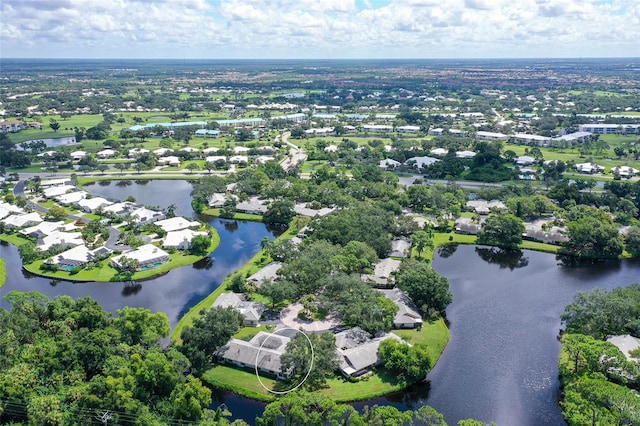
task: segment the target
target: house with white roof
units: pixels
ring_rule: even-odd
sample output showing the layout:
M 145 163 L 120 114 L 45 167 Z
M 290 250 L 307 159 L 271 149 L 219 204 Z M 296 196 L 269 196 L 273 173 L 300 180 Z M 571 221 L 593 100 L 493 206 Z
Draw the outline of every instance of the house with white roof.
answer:
M 510 138 L 512 142 L 519 144 L 534 146 L 545 147 L 549 145 L 552 139 L 549 137 L 539 135 L 531 134 L 518 133 Z
M 46 260 L 45 263 L 52 265 L 56 265 L 59 270 L 71 270 L 76 268 L 83 267 L 89 262 L 104 259 L 109 256 L 112 252 L 109 248 L 102 246 L 92 250 L 88 249 L 86 245 L 82 244 L 65 251 Z
M 53 198 L 67 193 L 68 192 L 76 191 L 78 189 L 72 185 L 61 185 L 59 186 L 53 186 L 43 189 L 43 195 L 47 198 Z
M 577 171 L 584 174 L 590 174 L 604 172 L 605 168 L 594 163 L 579 163 L 574 166 Z
M 428 135 L 437 136 L 442 136 L 444 132 L 444 129 L 442 128 L 433 128 L 428 130 Z
M 12 214 L 23 214 L 26 212 L 21 208 L 20 207 L 4 202 L 0 202 L 0 219 L 2 219 Z
M 150 152 L 150 150 L 143 148 L 133 148 L 129 150 L 128 157 L 130 158 L 134 158 L 137 156 Z
M 52 186 L 56 186 L 71 185 L 71 180 L 68 178 L 59 178 L 61 179 L 56 179 L 42 180 L 39 185 L 43 188 L 51 187 Z
M 77 205 L 84 211 L 89 213 L 93 213 L 101 207 L 109 206 L 114 203 L 101 197 L 88 198 L 90 199 L 85 198 L 77 202 Z
M 381 133 L 389 133 L 393 131 L 393 126 L 387 125 L 369 124 L 367 125 L 363 125 L 362 128 L 364 132 Z
M 42 218 L 37 212 L 31 212 L 33 213 L 17 214 L 10 215 L 1 220 L 9 228 L 22 228 L 36 225 L 44 221 Z
M 476 153 L 472 151 L 468 150 L 465 150 L 461 151 L 456 151 L 456 157 L 462 159 L 470 159 L 475 157 L 476 155 Z
M 164 248 L 173 248 L 181 250 L 188 250 L 191 246 L 192 240 L 197 236 L 208 236 L 207 232 L 201 231 L 196 231 L 189 229 L 181 229 L 167 232 L 162 244 Z
M 424 156 L 419 156 L 417 157 L 412 157 L 407 159 L 404 163 L 406 165 L 415 166 L 418 170 L 431 165 L 441 160 L 432 157 Z
M 449 151 L 443 148 L 435 148 L 430 150 L 430 154 L 438 156 L 443 156 L 447 154 L 448 152 Z
M 158 156 L 163 156 L 167 154 L 169 154 L 173 152 L 173 150 L 168 148 L 161 148 L 154 150 L 153 153 Z
M 44 221 L 36 225 L 30 227 L 24 228 L 20 230 L 20 234 L 29 236 L 35 238 L 40 238 L 44 236 L 60 230 L 65 230 L 65 225 L 63 221 L 51 222 Z
M 266 155 L 262 155 L 255 158 L 255 163 L 263 164 L 269 161 L 275 161 L 275 157 Z
M 83 191 L 74 191 L 76 192 L 66 193 L 55 197 L 56 202 L 61 205 L 66 206 L 72 205 L 77 203 L 81 200 L 86 199 L 87 193 Z
M 96 156 L 101 159 L 105 159 L 114 157 L 118 154 L 117 153 L 115 150 L 111 149 L 104 149 L 106 150 L 102 150 L 96 153 Z
M 176 156 L 164 156 L 166 157 L 161 157 L 157 160 L 159 165 L 172 166 L 176 167 L 180 165 L 180 158 Z
M 324 148 L 325 153 L 326 152 L 337 152 L 338 150 L 338 146 L 334 145 L 329 145 Z
M 219 151 L 220 149 L 216 147 L 211 147 L 204 149 L 203 152 L 206 156 L 207 155 L 211 153 L 215 153 Z
M 525 166 L 534 164 L 538 161 L 533 157 L 525 155 L 521 156 L 520 156 L 515 159 L 515 163 L 519 166 Z
M 398 134 L 399 133 L 412 134 L 416 134 L 420 132 L 420 126 L 408 125 L 404 125 L 406 126 L 401 126 L 397 127 Z
M 504 140 L 508 139 L 508 135 L 502 134 L 502 133 L 483 131 L 477 131 L 475 135 L 476 138 L 482 140 Z
M 160 227 L 167 232 L 175 231 L 190 228 L 199 228 L 201 224 L 197 221 L 191 221 L 183 217 L 178 216 L 169 218 L 156 221 L 156 225 L 160 226 Z
M 130 215 L 135 219 L 137 223 L 143 224 L 155 222 L 164 218 L 165 218 L 164 213 L 157 211 L 148 209 L 145 207 L 139 207 L 131 212 Z
M 243 293 L 223 293 L 212 303 L 212 308 L 217 307 L 227 308 L 230 307 L 240 312 L 244 318 L 243 325 L 257 327 L 263 312 L 265 311 L 266 307 L 264 303 L 254 302 L 247 300 L 247 295 Z
M 75 232 L 55 231 L 47 235 L 46 235 L 39 240 L 36 245 L 40 251 L 45 251 L 54 246 L 60 246 L 65 248 L 69 248 L 84 244 L 81 232 Z
M 399 166 L 401 163 L 395 160 L 388 158 L 387 159 L 381 160 L 379 164 L 380 169 L 381 168 L 388 169 L 393 169 Z
M 89 154 L 85 151 L 75 151 L 70 153 L 70 156 L 73 161 L 78 161 L 82 159 L 88 155 Z
M 133 210 L 137 207 L 134 203 L 126 201 L 122 202 L 116 203 L 103 207 L 103 213 L 108 214 L 112 214 L 117 216 L 121 216 L 126 214 Z
M 506 210 L 506 205 L 502 201 L 496 200 L 492 200 L 488 201 L 482 199 L 468 200 L 465 205 L 465 209 L 481 215 L 488 215 L 492 209 L 499 210 Z
M 406 238 L 401 237 L 399 238 L 394 238 L 392 241 L 392 250 L 389 257 L 407 257 L 409 254 L 412 245 L 411 241 Z
M 118 269 L 122 269 L 122 260 L 125 258 L 132 259 L 138 262 L 138 270 L 143 270 L 152 269 L 168 262 L 169 260 L 169 254 L 153 244 L 147 244 L 142 246 L 141 246 L 136 249 L 117 256 L 111 259 L 111 265 Z
M 236 146 L 233 148 L 233 152 L 236 154 L 245 154 L 249 152 L 250 150 L 250 148 L 243 146 Z
M 614 167 L 610 170 L 612 174 L 617 175 L 623 178 L 630 178 L 637 175 L 639 172 L 639 170 L 629 166 L 625 166 L 624 165 L 620 166 Z
M 229 162 L 233 164 L 248 164 L 248 156 L 242 155 L 234 155 L 236 156 L 232 156 L 229 158 Z
M 187 146 L 180 149 L 180 151 L 191 153 L 199 153 L 200 151 L 199 149 L 192 147 Z
M 204 160 L 208 163 L 214 163 L 217 161 L 222 161 L 226 162 L 227 161 L 227 157 L 225 156 L 207 156 Z
M 307 137 L 322 137 L 331 135 L 335 132 L 333 127 L 325 127 L 323 128 L 314 128 L 305 130 L 305 133 Z
M 468 132 L 464 130 L 458 129 L 449 129 L 448 132 L 452 135 L 458 137 L 466 137 L 468 136 Z
M 294 211 L 299 215 L 311 217 L 320 217 L 325 216 L 331 213 L 337 209 L 335 208 L 331 208 L 327 207 L 319 209 L 315 209 L 308 207 L 303 203 L 298 203 L 294 205 Z

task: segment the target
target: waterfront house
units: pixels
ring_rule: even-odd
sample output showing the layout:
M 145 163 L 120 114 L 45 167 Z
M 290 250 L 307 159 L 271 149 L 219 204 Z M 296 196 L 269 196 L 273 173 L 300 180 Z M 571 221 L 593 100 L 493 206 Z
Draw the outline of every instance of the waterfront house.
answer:
M 200 231 L 200 232 L 189 229 L 182 229 L 167 232 L 162 244 L 164 248 L 173 248 L 181 250 L 187 250 L 191 248 L 191 244 L 193 239 L 197 236 L 208 236 L 207 232 Z
M 212 305 L 212 307 L 221 307 L 225 308 L 230 307 L 240 312 L 244 319 L 243 324 L 247 326 L 257 327 L 261 317 L 266 308 L 265 303 L 254 302 L 247 300 L 247 295 L 243 293 L 222 293 L 215 301 Z
M 169 254 L 152 244 L 147 244 L 142 246 L 141 246 L 136 249 L 117 256 L 111 259 L 111 265 L 118 269 L 122 269 L 122 260 L 125 258 L 136 260 L 138 263 L 138 270 L 145 270 L 154 268 L 162 265 L 169 261 Z
M 270 263 L 258 271 L 247 278 L 247 281 L 253 283 L 259 288 L 263 282 L 273 280 L 277 277 L 277 273 L 279 269 L 283 266 L 282 262 L 276 261 Z
M 220 361 L 253 371 L 257 368 L 261 372 L 273 377 L 280 379 L 287 379 L 292 373 L 292 371 L 283 371 L 281 363 L 281 357 L 285 352 L 287 343 L 291 340 L 289 338 L 281 335 L 263 332 L 261 331 L 248 341 L 233 339 L 216 351 L 216 355 Z
M 399 309 L 395 316 L 393 321 L 394 325 L 394 328 L 400 329 L 407 328 L 418 328 L 422 326 L 423 320 L 412 300 L 409 297 L 406 292 L 397 288 L 388 290 L 380 289 L 379 291 L 386 297 L 395 303 Z

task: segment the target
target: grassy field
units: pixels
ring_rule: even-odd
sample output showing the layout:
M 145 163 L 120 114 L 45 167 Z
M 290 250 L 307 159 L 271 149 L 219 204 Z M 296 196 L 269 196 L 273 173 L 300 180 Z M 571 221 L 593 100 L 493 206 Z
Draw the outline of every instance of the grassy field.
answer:
M 0 289 L 6 282 L 7 278 L 6 269 L 5 265 L 6 263 L 4 258 L 0 258 Z
M 8 136 L 11 141 L 15 143 L 19 143 L 32 140 L 47 139 L 54 139 L 67 137 L 74 136 L 74 131 L 66 131 L 61 128 L 57 133 L 51 130 L 47 131 L 44 125 L 42 130 L 36 129 L 29 129 L 16 133 L 9 133 Z
M 260 222 L 262 221 L 262 216 L 260 215 L 236 212 L 232 219 L 240 220 L 244 220 Z M 203 212 L 204 214 L 215 217 L 219 217 L 220 209 L 216 208 L 214 209 L 208 209 Z

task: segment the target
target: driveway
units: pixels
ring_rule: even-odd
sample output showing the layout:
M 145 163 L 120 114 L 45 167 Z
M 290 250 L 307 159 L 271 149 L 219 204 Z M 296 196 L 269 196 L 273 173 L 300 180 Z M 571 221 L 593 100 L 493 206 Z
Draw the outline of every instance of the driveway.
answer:
M 328 317 L 324 320 L 312 321 L 304 321 L 298 318 L 299 311 L 303 309 L 303 305 L 298 303 L 298 304 L 291 305 L 282 311 L 281 318 L 282 324 L 294 329 L 301 329 L 305 331 L 316 332 L 325 331 L 333 328 L 339 325 L 340 323 L 338 319 L 334 317 Z

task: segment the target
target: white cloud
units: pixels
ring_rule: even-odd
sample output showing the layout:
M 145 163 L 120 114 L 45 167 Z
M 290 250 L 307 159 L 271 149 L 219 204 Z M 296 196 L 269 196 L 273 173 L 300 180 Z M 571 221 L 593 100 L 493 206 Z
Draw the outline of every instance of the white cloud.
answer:
M 349 57 L 378 56 L 382 57 L 503 56 L 562 56 L 575 52 L 575 56 L 640 56 L 640 2 L 633 0 L 613 0 L 609 2 L 585 0 L 392 0 L 387 3 L 373 1 L 357 3 L 353 0 L 1 0 L 0 5 L 3 23 L 0 30 L 4 56 L 70 56 L 161 57 L 184 51 L 195 57 L 314 57 Z

